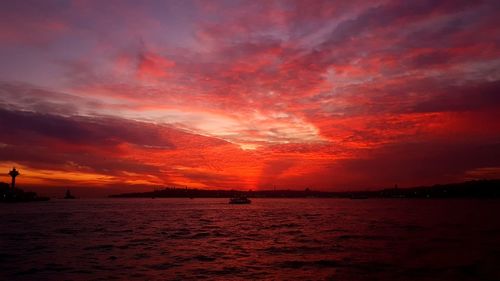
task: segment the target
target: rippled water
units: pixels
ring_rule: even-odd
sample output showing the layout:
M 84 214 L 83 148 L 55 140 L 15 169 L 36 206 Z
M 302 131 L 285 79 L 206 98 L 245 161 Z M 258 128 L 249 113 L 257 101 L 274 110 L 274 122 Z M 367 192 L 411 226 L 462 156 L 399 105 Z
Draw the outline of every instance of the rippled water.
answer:
M 79 200 L 53 200 L 48 202 L 0 205 L 0 280 L 178 280 L 195 279 L 238 280 L 244 279 L 293 280 L 500 280 L 500 201 L 454 200 L 396 200 L 286 199 L 254 199 L 252 205 L 228 205 L 226 199 L 85 199 Z

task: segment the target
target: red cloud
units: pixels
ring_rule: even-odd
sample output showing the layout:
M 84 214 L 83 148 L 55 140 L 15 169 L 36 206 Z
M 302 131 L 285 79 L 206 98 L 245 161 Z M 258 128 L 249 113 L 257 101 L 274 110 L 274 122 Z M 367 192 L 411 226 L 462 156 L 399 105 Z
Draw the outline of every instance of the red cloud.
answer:
M 175 66 L 175 62 L 169 60 L 159 55 L 149 52 L 141 53 L 138 58 L 137 69 L 137 76 L 142 79 L 147 78 L 164 78 L 168 76 L 170 69 Z

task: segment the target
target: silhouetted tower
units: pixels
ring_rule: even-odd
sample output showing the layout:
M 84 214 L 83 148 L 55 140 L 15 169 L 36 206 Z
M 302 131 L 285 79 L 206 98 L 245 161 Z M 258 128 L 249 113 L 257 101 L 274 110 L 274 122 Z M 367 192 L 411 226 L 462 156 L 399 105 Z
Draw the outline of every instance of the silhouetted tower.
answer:
M 13 190 L 15 187 L 15 178 L 19 175 L 20 175 L 18 171 L 17 171 L 14 166 L 13 168 L 9 173 L 9 174 L 12 178 L 11 187 Z

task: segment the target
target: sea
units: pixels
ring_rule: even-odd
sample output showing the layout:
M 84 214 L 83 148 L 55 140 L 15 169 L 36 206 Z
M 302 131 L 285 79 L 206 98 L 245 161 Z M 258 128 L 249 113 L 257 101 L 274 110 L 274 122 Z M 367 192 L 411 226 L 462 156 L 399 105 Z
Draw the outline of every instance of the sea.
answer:
M 47 202 L 0 204 L 0 280 L 441 280 L 500 280 L 500 200 L 424 199 L 370 199 L 362 200 L 340 199 L 254 199 L 250 205 L 230 205 L 227 199 L 160 199 L 81 199 L 71 200 L 53 199 Z

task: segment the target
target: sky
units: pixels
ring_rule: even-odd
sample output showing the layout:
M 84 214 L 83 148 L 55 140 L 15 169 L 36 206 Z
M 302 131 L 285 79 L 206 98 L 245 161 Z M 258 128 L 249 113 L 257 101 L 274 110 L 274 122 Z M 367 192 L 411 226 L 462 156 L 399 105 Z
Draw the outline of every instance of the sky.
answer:
M 149 190 L 166 186 L 215 189 L 305 189 L 344 191 L 394 186 L 410 186 L 500 177 L 500 1 L 414 1 L 378 0 L 200 1 L 0 1 L 0 161 L 1 181 L 8 182 L 7 172 L 14 165 L 21 173 L 16 182 L 25 187 L 85 187 L 120 190 Z

